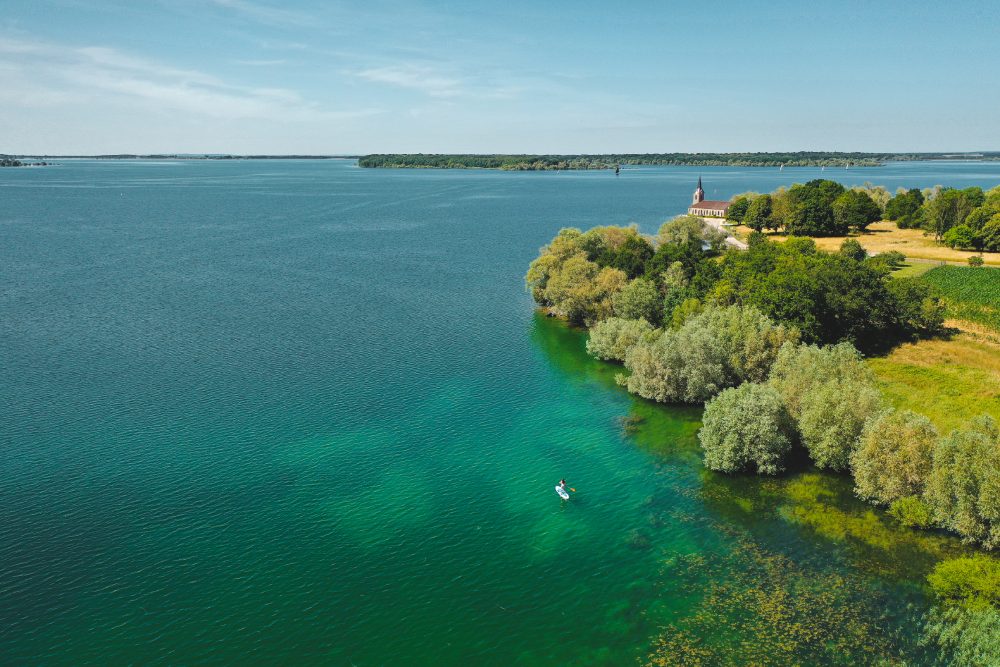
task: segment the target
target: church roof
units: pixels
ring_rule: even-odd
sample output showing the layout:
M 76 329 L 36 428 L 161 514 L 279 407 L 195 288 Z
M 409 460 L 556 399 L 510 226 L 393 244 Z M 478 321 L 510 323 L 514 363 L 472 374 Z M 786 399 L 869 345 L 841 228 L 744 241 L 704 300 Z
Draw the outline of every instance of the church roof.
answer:
M 702 186 L 702 180 L 700 176 L 699 177 L 697 189 L 703 189 Z
M 726 210 L 730 205 L 729 201 L 704 200 L 694 204 L 689 208 L 693 209 Z

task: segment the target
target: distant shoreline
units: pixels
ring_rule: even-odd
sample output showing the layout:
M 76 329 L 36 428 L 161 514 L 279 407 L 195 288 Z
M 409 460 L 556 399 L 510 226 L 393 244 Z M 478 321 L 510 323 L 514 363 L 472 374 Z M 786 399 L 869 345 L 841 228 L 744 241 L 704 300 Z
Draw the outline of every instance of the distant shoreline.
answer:
M 512 171 L 576 170 L 604 170 L 627 166 L 690 166 L 787 167 L 877 167 L 889 162 L 904 161 L 960 160 L 989 161 L 1000 160 L 1000 152 L 938 153 L 879 153 L 803 151 L 787 153 L 683 153 L 544 155 L 522 154 L 375 154 L 358 157 L 358 165 L 364 168 L 385 168 L 490 169 Z

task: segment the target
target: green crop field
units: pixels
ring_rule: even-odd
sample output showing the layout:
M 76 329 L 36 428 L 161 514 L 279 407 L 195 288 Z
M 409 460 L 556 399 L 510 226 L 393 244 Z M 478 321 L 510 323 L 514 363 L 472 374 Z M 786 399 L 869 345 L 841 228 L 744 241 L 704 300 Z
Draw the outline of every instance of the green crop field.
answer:
M 946 300 L 948 309 L 948 317 L 977 323 L 1000 332 L 1000 270 L 986 267 L 973 267 L 939 266 L 924 274 L 920 278 L 934 286 Z

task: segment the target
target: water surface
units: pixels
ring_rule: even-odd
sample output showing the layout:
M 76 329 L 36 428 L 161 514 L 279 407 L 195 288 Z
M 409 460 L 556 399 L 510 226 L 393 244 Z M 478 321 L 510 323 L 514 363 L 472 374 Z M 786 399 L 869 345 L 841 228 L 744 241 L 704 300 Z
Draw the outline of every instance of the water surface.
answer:
M 586 357 L 582 334 L 536 314 L 521 279 L 528 263 L 561 226 L 638 223 L 647 233 L 686 207 L 699 174 L 711 199 L 827 176 L 849 184 L 991 186 L 1000 183 L 1000 163 L 903 163 L 876 169 L 643 168 L 609 172 L 382 171 L 357 169 L 351 161 L 184 162 L 66 161 L 52 168 L 0 170 L 0 443 L 0 657 L 5 664 L 250 662 L 265 664 L 619 664 L 646 655 L 658 634 L 677 652 L 699 642 L 722 649 L 808 657 L 807 641 L 774 619 L 826 615 L 827 636 L 868 637 L 878 655 L 920 656 L 911 630 L 927 604 L 921 579 L 935 561 L 961 548 L 949 538 L 901 531 L 851 498 L 847 481 L 803 471 L 779 481 L 721 477 L 702 470 L 696 444 L 698 410 L 664 408 L 633 399 L 614 384 L 615 367 Z M 552 488 L 561 476 L 579 491 L 562 504 Z M 765 599 L 778 611 L 745 615 Z M 843 649 L 845 663 L 865 657 Z

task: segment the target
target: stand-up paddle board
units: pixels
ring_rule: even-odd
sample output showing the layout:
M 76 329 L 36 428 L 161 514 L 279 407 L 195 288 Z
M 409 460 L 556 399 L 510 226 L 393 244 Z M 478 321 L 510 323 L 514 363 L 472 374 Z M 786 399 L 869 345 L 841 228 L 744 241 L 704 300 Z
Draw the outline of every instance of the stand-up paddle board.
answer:
M 563 487 L 556 485 L 555 489 L 559 496 L 564 500 L 569 500 L 570 498 L 569 494 Z

